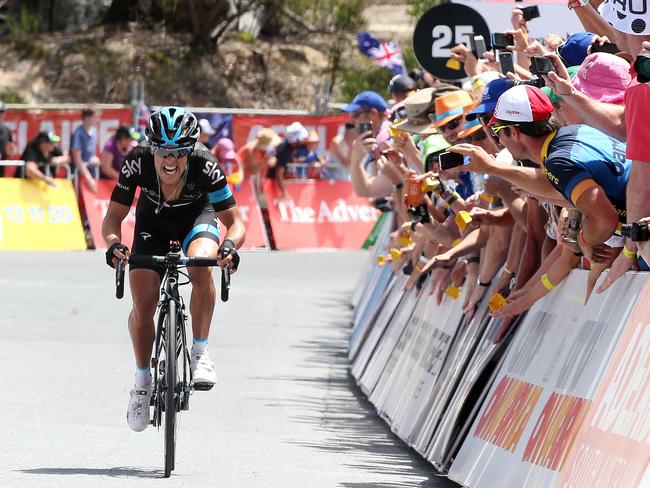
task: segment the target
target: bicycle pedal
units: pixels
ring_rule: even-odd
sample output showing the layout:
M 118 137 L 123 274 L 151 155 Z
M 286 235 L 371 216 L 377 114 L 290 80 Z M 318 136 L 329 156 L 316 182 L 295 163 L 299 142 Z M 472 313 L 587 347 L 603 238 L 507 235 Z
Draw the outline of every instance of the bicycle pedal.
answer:
M 214 385 L 213 383 L 194 383 L 193 386 L 194 390 L 203 391 L 208 391 L 212 389 Z

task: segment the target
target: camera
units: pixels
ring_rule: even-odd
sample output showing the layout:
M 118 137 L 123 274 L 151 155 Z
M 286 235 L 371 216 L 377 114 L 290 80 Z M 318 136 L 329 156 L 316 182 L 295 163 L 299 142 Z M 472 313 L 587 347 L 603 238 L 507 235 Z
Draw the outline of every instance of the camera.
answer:
M 616 54 L 621 52 L 617 45 L 613 43 L 607 42 L 600 44 L 598 42 L 594 42 L 591 46 L 590 53 L 604 52 L 612 54 Z
M 427 223 L 431 221 L 431 218 L 428 211 L 426 204 L 422 203 L 416 206 L 408 206 L 407 212 L 411 218 L 412 222 L 417 223 Z
M 502 49 L 508 46 L 514 45 L 514 38 L 512 34 L 500 33 L 492 33 L 491 40 L 492 47 L 497 49 L 501 48 Z
M 555 67 L 551 59 L 549 58 L 538 56 L 531 56 L 531 73 L 539 75 L 546 74 L 550 72 L 555 71 Z
M 440 171 L 444 171 L 456 167 L 464 165 L 464 157 L 462 154 L 445 151 L 439 155 Z
M 637 78 L 640 83 L 645 83 L 650 81 L 650 52 L 641 52 L 637 57 L 634 63 L 634 69 L 637 74 Z
M 535 18 L 539 18 L 540 14 L 538 6 L 526 6 L 528 7 L 522 7 L 521 9 L 523 14 L 524 20 L 529 21 Z
M 621 235 L 628 238 L 632 241 L 637 242 L 646 241 L 650 240 L 650 231 L 648 228 L 648 222 L 634 222 L 631 224 L 623 224 L 621 227 Z
M 487 51 L 485 40 L 482 35 L 475 35 L 470 38 L 471 49 L 475 57 L 478 59 L 482 58 L 483 54 Z
M 369 131 L 372 131 L 372 123 L 370 122 L 361 122 L 358 127 L 359 133 L 360 134 L 362 134 Z M 369 136 L 367 137 L 372 137 L 372 134 Z

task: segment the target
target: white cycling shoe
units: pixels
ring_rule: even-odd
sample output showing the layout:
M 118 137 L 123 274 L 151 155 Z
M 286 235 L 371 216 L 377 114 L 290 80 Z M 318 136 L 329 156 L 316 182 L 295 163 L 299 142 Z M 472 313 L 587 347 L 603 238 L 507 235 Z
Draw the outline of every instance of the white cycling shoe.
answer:
M 140 432 L 146 429 L 150 423 L 150 402 L 153 388 L 151 385 L 144 387 L 135 387 L 131 390 L 127 413 L 127 422 L 129 426 L 133 431 Z
M 210 390 L 217 381 L 217 375 L 212 361 L 211 361 L 207 352 L 204 352 L 191 355 L 191 369 L 192 371 L 194 390 Z

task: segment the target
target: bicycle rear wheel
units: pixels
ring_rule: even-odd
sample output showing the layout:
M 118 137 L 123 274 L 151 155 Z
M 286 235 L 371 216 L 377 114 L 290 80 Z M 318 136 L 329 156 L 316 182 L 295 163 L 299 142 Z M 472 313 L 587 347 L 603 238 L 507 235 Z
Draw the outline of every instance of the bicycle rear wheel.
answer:
M 166 385 L 165 398 L 165 463 L 164 477 L 169 477 L 175 466 L 176 424 L 176 420 L 177 410 L 175 394 L 177 378 L 177 356 L 176 333 L 177 323 L 176 301 L 170 300 L 166 319 L 165 350 L 166 362 L 165 381 Z

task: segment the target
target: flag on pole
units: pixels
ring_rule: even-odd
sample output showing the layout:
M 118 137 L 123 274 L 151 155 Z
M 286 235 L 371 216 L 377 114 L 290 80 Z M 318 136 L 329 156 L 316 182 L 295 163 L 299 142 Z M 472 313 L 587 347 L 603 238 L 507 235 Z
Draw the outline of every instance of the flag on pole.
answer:
M 148 108 L 143 102 L 139 104 L 138 116 L 137 120 L 136 129 L 142 133 L 148 122 L 151 115 L 151 111 Z
M 367 32 L 359 32 L 357 36 L 358 42 L 358 47 L 361 52 L 375 63 L 389 69 L 395 74 L 403 74 L 405 71 L 404 64 L 399 45 L 396 41 L 380 41 Z

